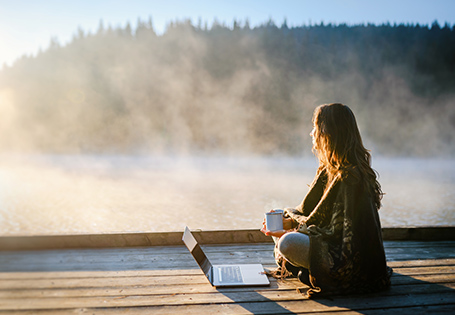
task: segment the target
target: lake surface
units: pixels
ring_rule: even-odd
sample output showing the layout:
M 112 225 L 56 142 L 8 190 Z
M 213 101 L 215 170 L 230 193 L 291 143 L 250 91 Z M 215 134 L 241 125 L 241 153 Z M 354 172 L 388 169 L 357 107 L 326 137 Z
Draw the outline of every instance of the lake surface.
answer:
M 304 197 L 315 174 L 317 163 L 315 158 L 296 159 L 290 158 L 215 158 L 187 157 L 183 158 L 120 156 L 0 156 L 0 235 L 29 235 L 122 232 L 181 231 L 186 224 L 192 229 L 214 230 L 223 229 L 243 229 L 260 228 L 265 211 L 273 208 L 292 207 L 298 205 Z M 373 160 L 373 167 L 381 174 L 379 179 L 384 191 L 383 207 L 379 212 L 383 226 L 424 225 L 455 225 L 455 160 L 383 159 Z

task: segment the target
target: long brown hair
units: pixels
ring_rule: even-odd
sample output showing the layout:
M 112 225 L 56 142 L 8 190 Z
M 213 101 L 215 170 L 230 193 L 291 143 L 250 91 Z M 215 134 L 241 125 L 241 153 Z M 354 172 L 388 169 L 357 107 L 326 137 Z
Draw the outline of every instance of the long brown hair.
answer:
M 368 150 L 364 147 L 354 114 L 348 106 L 338 103 L 319 105 L 314 111 L 313 120 L 314 128 L 312 134 L 314 140 L 313 145 L 313 153 L 318 157 L 320 164 L 320 169 L 325 168 L 330 180 L 338 176 L 344 177 L 349 173 L 354 174 L 360 174 L 360 179 L 372 195 L 378 210 L 381 206 L 381 201 L 383 194 L 375 172 L 371 167 L 371 156 Z M 353 172 L 354 168 L 358 171 Z

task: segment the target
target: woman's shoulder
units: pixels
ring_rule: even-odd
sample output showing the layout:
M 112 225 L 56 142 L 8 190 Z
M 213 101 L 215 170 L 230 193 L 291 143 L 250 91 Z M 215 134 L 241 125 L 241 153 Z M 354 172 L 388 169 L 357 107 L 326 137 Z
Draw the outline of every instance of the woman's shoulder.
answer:
M 351 186 L 355 186 L 361 184 L 363 176 L 358 167 L 354 166 L 353 166 L 344 170 L 341 180 L 344 184 Z

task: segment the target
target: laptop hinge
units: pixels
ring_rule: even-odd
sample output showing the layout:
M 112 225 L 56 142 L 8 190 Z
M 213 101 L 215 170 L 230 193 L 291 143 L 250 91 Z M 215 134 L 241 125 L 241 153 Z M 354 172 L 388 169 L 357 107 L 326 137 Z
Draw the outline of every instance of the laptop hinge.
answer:
M 208 278 L 210 283 L 213 284 L 214 275 L 213 274 L 213 269 L 215 268 L 211 267 L 210 268 L 208 274 L 207 272 L 207 276 Z

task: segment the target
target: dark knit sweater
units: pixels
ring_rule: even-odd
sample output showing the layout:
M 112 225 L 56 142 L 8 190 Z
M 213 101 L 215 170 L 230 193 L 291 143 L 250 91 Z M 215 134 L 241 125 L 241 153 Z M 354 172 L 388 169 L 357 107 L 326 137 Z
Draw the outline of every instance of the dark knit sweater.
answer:
M 323 170 L 318 173 L 310 188 L 309 192 L 300 205 L 296 209 L 289 208 L 284 212 L 299 223 L 299 230 L 309 235 L 310 239 L 310 258 L 309 277 L 311 289 L 307 292 L 310 296 L 318 294 L 341 294 L 373 292 L 382 290 L 390 286 L 391 269 L 387 267 L 383 245 L 381 227 L 377 209 L 372 196 L 362 184 L 361 176 L 354 170 L 342 177 L 340 175 L 327 184 L 327 173 Z

